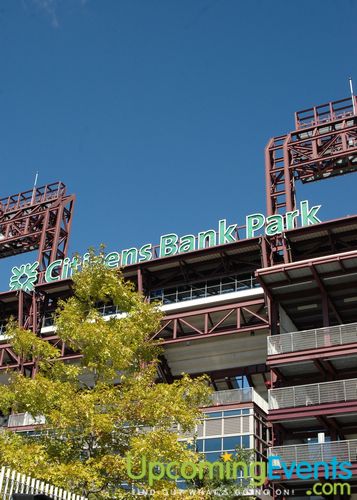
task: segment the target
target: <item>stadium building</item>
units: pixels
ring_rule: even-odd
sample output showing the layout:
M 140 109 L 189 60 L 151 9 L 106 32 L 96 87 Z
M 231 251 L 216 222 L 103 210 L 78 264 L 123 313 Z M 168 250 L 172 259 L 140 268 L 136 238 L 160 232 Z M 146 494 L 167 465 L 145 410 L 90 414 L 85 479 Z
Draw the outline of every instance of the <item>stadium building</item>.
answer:
M 338 461 L 352 463 L 351 494 L 332 492 L 333 481 L 325 480 L 323 466 L 318 470 L 321 483 L 328 482 L 324 495 L 310 498 L 357 498 L 357 215 L 321 222 L 318 217 L 318 206 L 311 207 L 307 200 L 296 206 L 296 189 L 298 185 L 354 172 L 357 168 L 357 96 L 295 113 L 294 131 L 270 140 L 265 151 L 267 212 L 246 217 L 246 227 L 220 220 L 217 229 L 180 237 L 174 234 L 164 235 L 156 247 L 150 244 L 107 254 L 108 267 L 123 265 L 123 274 L 150 300 L 160 300 L 165 315 L 160 330 L 152 334 L 164 347 L 159 376 L 164 381 L 171 382 L 183 372 L 196 376 L 205 373 L 209 375 L 214 392 L 210 407 L 203 409 L 207 417 L 197 428 L 198 448 L 211 461 L 217 460 L 223 452 L 233 450 L 237 445 L 255 450 L 258 458 L 275 457 L 275 471 L 280 471 L 280 478 L 269 482 L 270 494 L 256 494 L 256 498 L 306 498 L 306 492 L 316 480 L 303 480 L 284 466 L 291 467 L 296 462 L 330 462 L 335 456 Z M 74 200 L 61 182 L 0 199 L 0 257 L 4 258 L 25 252 L 38 251 L 38 261 L 13 268 L 9 290 L 0 294 L 1 327 L 0 346 L 0 381 L 5 382 L 7 369 L 21 370 L 31 377 L 35 363 L 17 358 L 7 340 L 5 326 L 10 315 L 17 317 L 19 324 L 34 331 L 61 349 L 63 360 L 77 360 L 81 354 L 72 352 L 59 340 L 53 327 L 53 314 L 58 300 L 71 296 L 70 270 L 79 263 L 67 258 Z M 1 424 L 19 432 L 31 430 L 36 423 L 29 414 L 13 414 Z M 101 312 L 106 316 L 118 314 L 113 305 L 102 305 Z

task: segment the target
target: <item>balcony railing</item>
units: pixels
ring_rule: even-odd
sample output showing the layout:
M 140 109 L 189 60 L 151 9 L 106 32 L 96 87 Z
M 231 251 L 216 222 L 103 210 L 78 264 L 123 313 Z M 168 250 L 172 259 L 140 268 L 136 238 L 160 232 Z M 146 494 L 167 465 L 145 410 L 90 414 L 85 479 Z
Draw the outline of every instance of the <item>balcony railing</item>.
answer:
M 112 304 L 103 304 L 105 305 L 98 306 L 97 309 L 102 316 L 108 316 L 121 314 L 122 312 L 119 308 L 119 307 Z M 55 319 L 54 312 L 46 314 L 43 318 L 42 323 L 42 328 L 53 326 L 54 324 Z
M 255 403 L 266 412 L 268 411 L 268 405 L 266 401 L 251 387 L 244 388 L 227 390 L 214 392 L 211 396 L 211 401 L 212 406 L 217 406 L 253 402 Z
M 353 462 L 357 462 L 357 439 L 352 440 L 338 441 L 334 441 L 322 443 L 312 443 L 297 445 L 293 445 L 274 447 L 269 448 L 268 453 L 270 457 L 276 457 L 275 464 L 276 466 L 283 462 L 288 465 L 291 465 L 293 461 L 298 462 L 307 461 L 315 464 L 318 461 L 324 461 L 329 462 L 335 457 L 340 462 L 344 461 Z
M 210 397 L 211 401 L 207 406 L 222 406 L 232 404 L 249 403 L 254 402 L 267 413 L 268 409 L 268 404 L 253 388 L 249 387 L 248 388 L 219 391 L 213 393 Z M 34 417 L 27 412 L 25 413 L 15 413 L 10 415 L 6 420 L 7 427 L 18 427 L 43 424 L 45 423 L 45 418 L 41 416 Z
M 357 342 L 357 322 L 348 324 L 294 332 L 270 336 L 267 338 L 268 346 L 268 355 L 274 355 L 321 348 L 335 346 Z
M 241 403 L 252 402 L 252 388 L 248 387 L 249 388 L 239 389 L 226 390 L 214 392 L 211 396 L 212 406 L 216 406 L 235 403 Z
M 289 408 L 303 407 L 317 405 L 340 402 L 357 401 L 357 379 L 344 380 L 327 382 L 297 386 L 278 388 L 269 390 L 269 409 L 273 410 Z
M 33 417 L 30 413 L 26 412 L 27 413 L 16 413 L 9 415 L 8 420 L 7 426 L 10 427 L 18 427 L 35 425 L 44 424 L 45 422 L 45 418 L 46 417 L 42 416 Z
M 260 286 L 255 277 L 253 275 L 243 278 L 236 276 L 225 277 L 219 280 L 209 281 L 193 284 L 154 290 L 149 293 L 149 301 L 159 300 L 165 305 L 184 301 L 202 298 L 251 289 Z
M 219 280 L 210 281 L 193 285 L 185 285 L 167 289 L 162 289 L 150 292 L 148 299 L 151 301 L 160 301 L 164 305 L 213 296 L 256 288 L 260 286 L 253 275 L 246 279 L 241 279 L 235 276 L 223 278 Z M 117 306 L 110 304 L 103 304 L 97 307 L 102 316 L 117 315 L 123 313 Z M 49 313 L 44 316 L 42 323 L 42 327 L 51 327 L 54 323 L 54 313 Z

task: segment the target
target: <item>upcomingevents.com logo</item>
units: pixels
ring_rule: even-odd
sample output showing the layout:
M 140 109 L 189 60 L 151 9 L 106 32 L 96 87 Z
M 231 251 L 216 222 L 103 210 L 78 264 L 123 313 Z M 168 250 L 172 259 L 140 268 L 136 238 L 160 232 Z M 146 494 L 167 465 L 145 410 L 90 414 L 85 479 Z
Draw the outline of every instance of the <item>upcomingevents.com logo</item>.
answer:
M 317 481 L 311 488 L 306 491 L 306 495 L 311 496 L 340 495 L 351 495 L 351 485 L 346 482 L 334 482 L 336 483 L 328 482 L 322 483 Z
M 307 496 L 339 494 L 349 494 L 351 488 L 347 481 L 352 478 L 352 462 L 339 462 L 335 456 L 329 461 L 319 461 L 315 462 L 303 461 L 294 461 L 288 464 L 280 456 L 273 456 L 268 458 L 267 462 L 257 461 L 248 463 L 241 461 L 233 461 L 231 453 L 224 452 L 221 461 L 211 462 L 204 460 L 196 462 L 187 461 L 180 463 L 176 461 L 171 462 L 149 461 L 143 456 L 140 463 L 133 466 L 131 455 L 127 455 L 127 473 L 131 479 L 140 481 L 144 480 L 151 487 L 158 481 L 165 479 L 173 481 L 202 479 L 206 477 L 211 479 L 230 480 L 245 479 L 249 484 L 249 488 L 264 487 L 268 482 L 283 483 L 290 480 L 309 482 L 317 481 L 306 492 Z M 320 482 L 323 477 L 325 482 Z M 285 496 L 290 494 L 286 491 Z
M 229 491 L 225 488 L 215 489 L 187 489 L 172 488 L 160 490 L 161 495 L 165 497 L 172 498 L 192 496 L 196 497 L 201 493 L 205 497 L 208 492 L 214 498 L 221 498 L 225 500 L 229 500 L 235 495 L 240 497 L 245 496 L 249 497 L 256 496 L 260 498 L 271 498 L 272 492 L 269 488 L 241 489 L 241 488 L 234 490 L 235 489 Z M 131 493 L 135 496 L 151 497 L 155 494 L 155 489 L 137 489 L 136 491 Z M 278 496 L 290 496 L 294 495 L 294 489 L 276 489 L 274 493 Z

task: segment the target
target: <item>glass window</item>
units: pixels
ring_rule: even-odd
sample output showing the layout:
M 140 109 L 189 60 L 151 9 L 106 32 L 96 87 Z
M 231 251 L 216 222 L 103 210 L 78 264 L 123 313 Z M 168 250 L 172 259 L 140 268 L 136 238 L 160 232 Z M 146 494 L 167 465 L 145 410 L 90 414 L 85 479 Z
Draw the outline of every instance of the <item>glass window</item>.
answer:
M 205 456 L 206 460 L 210 461 L 211 462 L 220 461 L 221 455 L 223 453 L 219 452 L 220 453 L 214 452 L 216 453 L 206 453 Z
M 207 419 L 208 418 L 221 418 L 222 416 L 222 412 L 212 412 L 210 413 L 205 413 Z
M 198 439 L 196 442 L 196 451 L 199 452 L 203 452 L 203 441 L 202 439 Z
M 241 446 L 241 440 L 242 440 L 241 436 L 233 436 L 229 437 L 223 438 L 223 449 L 226 450 L 235 450 L 236 448 Z
M 224 416 L 228 416 L 241 415 L 242 411 L 241 409 L 234 409 L 236 410 L 232 410 L 224 411 L 223 414 Z
M 195 443 L 192 441 L 190 440 L 185 442 L 185 447 L 190 450 L 194 450 L 195 448 Z
M 205 451 L 220 451 L 222 448 L 222 442 L 221 438 L 214 438 L 210 439 L 206 439 L 205 442 Z
M 243 474 L 244 472 L 243 467 L 239 466 L 239 468 L 237 468 L 237 478 L 236 482 L 240 483 L 242 480 Z
M 248 478 L 242 478 L 241 480 L 240 478 L 240 483 L 242 487 L 249 487 L 250 483 L 251 485 L 251 480 Z
M 244 415 L 249 415 L 250 413 L 250 409 L 248 408 L 244 409 L 242 411 L 243 416 Z
M 246 435 L 242 436 L 242 447 L 245 448 L 249 448 L 250 446 L 250 437 L 249 435 Z
M 185 480 L 178 480 L 176 484 L 177 484 L 177 488 L 185 490 L 186 488 L 187 490 L 187 484 Z

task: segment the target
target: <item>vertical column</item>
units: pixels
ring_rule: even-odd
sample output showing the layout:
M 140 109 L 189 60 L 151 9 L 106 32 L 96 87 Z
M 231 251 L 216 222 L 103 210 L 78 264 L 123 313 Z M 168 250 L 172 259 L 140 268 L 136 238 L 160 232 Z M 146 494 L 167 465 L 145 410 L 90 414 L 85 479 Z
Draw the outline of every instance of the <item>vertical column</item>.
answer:
M 139 266 L 137 270 L 137 288 L 139 293 L 143 294 L 143 280 L 141 267 Z
M 323 322 L 323 327 L 327 327 L 330 326 L 329 317 L 329 307 L 327 294 L 324 291 L 321 296 L 322 298 L 322 302 Z
M 31 313 L 32 319 L 32 330 L 35 334 L 37 331 L 37 300 L 35 292 L 32 292 L 32 305 L 30 315 Z
M 20 327 L 23 327 L 24 313 L 24 294 L 23 290 L 19 290 L 18 301 L 18 323 Z
M 289 146 L 291 135 L 292 134 L 288 134 L 285 140 L 283 145 L 284 167 L 284 178 L 285 200 L 285 207 L 284 207 L 286 211 L 290 211 L 294 210 L 295 206 L 294 183 L 292 172 L 290 166 L 291 160 L 290 162 L 291 155 L 289 150 Z

